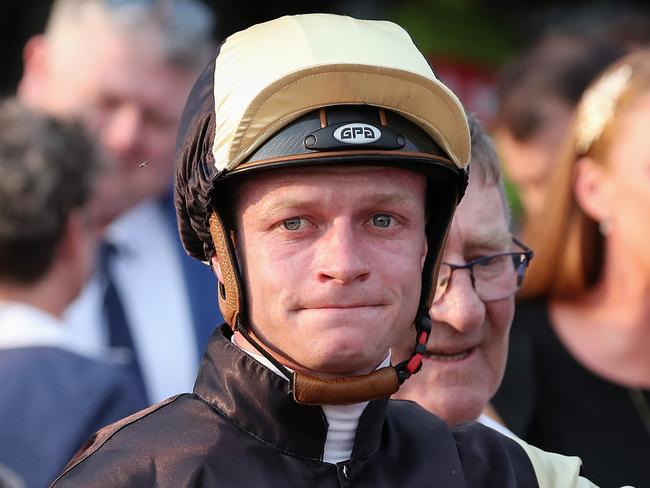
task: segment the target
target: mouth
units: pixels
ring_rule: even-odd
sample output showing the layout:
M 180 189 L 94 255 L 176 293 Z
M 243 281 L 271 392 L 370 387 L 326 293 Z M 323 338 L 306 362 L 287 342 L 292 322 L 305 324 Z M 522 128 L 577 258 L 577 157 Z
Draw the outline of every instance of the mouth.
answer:
M 313 307 L 314 310 L 348 310 L 359 309 L 374 308 L 378 306 L 376 305 L 351 305 L 349 306 L 331 306 Z
M 467 358 L 476 350 L 476 346 L 474 346 L 460 351 L 454 352 L 447 352 L 431 350 L 427 350 L 423 356 L 434 361 L 453 362 L 461 361 Z
M 306 306 L 301 307 L 297 310 L 348 310 L 361 309 L 376 308 L 382 306 L 381 304 L 369 303 L 355 303 L 353 304 L 322 304 Z

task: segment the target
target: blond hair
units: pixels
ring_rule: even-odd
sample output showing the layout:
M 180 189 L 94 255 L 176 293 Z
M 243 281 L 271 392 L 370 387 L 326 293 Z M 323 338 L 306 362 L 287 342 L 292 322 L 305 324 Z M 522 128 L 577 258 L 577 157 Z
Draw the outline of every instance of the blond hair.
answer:
M 606 69 L 586 90 L 578 106 L 557 166 L 547 186 L 545 202 L 540 218 L 527 223 L 523 231 L 523 237 L 536 253 L 527 275 L 527 279 L 519 294 L 520 298 L 544 297 L 555 300 L 572 300 L 582 295 L 599 281 L 602 274 L 604 255 L 604 239 L 599 230 L 599 223 L 586 214 L 576 201 L 573 187 L 576 163 L 582 156 L 587 156 L 601 164 L 606 164 L 613 140 L 620 135 L 617 129 L 619 117 L 642 96 L 650 90 L 650 50 L 642 50 L 626 56 Z

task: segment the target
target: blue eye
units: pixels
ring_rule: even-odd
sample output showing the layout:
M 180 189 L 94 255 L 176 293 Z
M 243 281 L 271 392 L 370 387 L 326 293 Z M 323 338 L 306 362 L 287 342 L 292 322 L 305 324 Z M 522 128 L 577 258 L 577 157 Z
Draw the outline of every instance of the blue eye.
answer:
M 389 227 L 391 223 L 392 217 L 388 215 L 384 214 L 377 214 L 372 217 L 372 222 L 376 227 L 385 228 Z
M 302 219 L 298 217 L 288 219 L 282 222 L 285 229 L 290 231 L 294 231 L 299 229 L 301 225 Z

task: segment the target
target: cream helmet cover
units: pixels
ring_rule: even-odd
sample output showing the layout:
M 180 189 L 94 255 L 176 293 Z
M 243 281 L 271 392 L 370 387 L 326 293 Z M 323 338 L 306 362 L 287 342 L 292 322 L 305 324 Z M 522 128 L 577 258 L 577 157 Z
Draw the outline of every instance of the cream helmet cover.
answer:
M 319 107 L 346 104 L 367 104 L 391 110 L 411 120 L 424 129 L 447 153 L 460 168 L 468 165 L 470 148 L 469 133 L 463 109 L 456 96 L 436 78 L 425 58 L 415 46 L 406 31 L 392 22 L 363 20 L 327 14 L 312 14 L 284 17 L 258 25 L 232 35 L 224 43 L 215 63 L 214 91 L 216 123 L 213 151 L 217 170 L 233 169 L 275 131 L 303 114 Z

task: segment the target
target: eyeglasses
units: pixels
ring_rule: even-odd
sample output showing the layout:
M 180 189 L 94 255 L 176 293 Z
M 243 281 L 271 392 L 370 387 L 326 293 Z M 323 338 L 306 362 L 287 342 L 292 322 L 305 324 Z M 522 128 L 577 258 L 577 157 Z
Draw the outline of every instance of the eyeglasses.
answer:
M 516 293 L 523 281 L 527 267 L 534 254 L 532 250 L 517 239 L 513 237 L 512 242 L 524 250 L 520 252 L 510 252 L 480 257 L 461 265 L 443 262 L 440 267 L 439 275 L 434 297 L 434 303 L 440 300 L 448 288 L 453 272 L 460 269 L 468 269 L 473 288 L 480 299 L 485 302 L 494 301 L 506 298 Z

